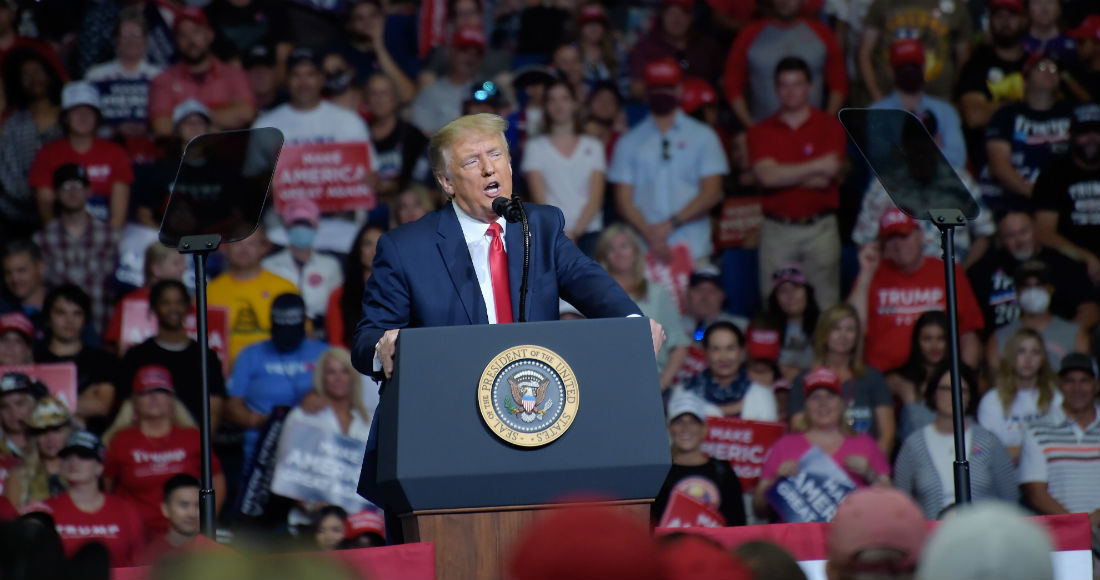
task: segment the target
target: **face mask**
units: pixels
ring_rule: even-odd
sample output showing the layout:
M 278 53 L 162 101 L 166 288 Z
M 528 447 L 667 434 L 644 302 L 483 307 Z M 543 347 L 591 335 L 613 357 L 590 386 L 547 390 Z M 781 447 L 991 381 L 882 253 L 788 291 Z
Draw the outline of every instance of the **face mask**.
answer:
M 678 99 L 674 94 L 662 92 L 657 92 L 649 95 L 648 100 L 649 107 L 652 113 L 656 115 L 666 115 L 672 112 L 678 106 Z
M 1027 314 L 1038 314 L 1046 311 L 1050 303 L 1050 295 L 1045 288 L 1039 287 L 1029 287 L 1020 292 L 1017 297 L 1018 304 L 1023 312 Z
M 329 96 L 341 94 L 347 90 L 352 85 L 352 74 L 346 71 L 338 75 L 330 75 L 326 77 L 323 89 L 324 93 Z
M 895 69 L 895 84 L 900 91 L 907 93 L 915 93 L 920 91 L 923 87 L 925 83 L 923 68 L 921 65 L 902 65 Z
M 291 246 L 298 249 L 307 249 L 311 247 L 316 234 L 316 230 L 308 225 L 295 225 L 288 229 L 288 241 Z

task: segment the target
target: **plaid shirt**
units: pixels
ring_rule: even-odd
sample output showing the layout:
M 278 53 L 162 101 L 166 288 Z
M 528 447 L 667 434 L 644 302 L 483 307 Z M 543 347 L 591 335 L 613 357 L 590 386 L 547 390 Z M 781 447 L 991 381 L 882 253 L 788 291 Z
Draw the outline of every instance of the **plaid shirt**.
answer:
M 60 219 L 55 219 L 34 235 L 34 240 L 41 248 L 46 267 L 45 282 L 47 286 L 53 287 L 66 283 L 72 283 L 83 289 L 91 297 L 92 315 L 91 320 L 99 334 L 105 327 L 114 303 L 111 293 L 111 278 L 117 264 L 120 234 L 110 228 L 105 221 L 93 219 L 81 237 L 71 237 L 65 230 Z

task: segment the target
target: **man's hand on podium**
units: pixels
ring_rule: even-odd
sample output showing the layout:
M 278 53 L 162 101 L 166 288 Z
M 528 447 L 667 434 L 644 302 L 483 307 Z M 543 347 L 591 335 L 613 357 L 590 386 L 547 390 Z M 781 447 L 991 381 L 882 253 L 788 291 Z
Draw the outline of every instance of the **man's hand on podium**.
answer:
M 381 339 L 375 344 L 376 356 L 382 365 L 382 369 L 386 378 L 390 378 L 393 371 L 396 342 L 398 335 L 400 329 L 391 329 L 386 331 Z
M 667 337 L 667 336 L 662 326 L 655 319 L 649 318 L 650 324 L 655 356 L 657 356 Z

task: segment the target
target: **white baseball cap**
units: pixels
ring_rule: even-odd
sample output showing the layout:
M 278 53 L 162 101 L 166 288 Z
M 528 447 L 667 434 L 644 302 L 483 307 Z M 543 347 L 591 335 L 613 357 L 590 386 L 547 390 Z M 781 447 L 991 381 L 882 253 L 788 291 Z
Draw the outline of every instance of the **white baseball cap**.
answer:
M 670 423 L 676 418 L 685 413 L 693 415 L 703 422 L 709 417 L 713 416 L 715 417 L 722 416 L 720 409 L 694 393 L 688 392 L 681 389 L 676 389 L 670 397 L 667 406 L 667 421 Z
M 209 121 L 211 118 L 210 110 L 201 102 L 194 98 L 190 98 L 182 102 L 175 107 L 172 114 L 172 122 L 174 126 L 179 123 L 188 116 L 194 114 L 199 114 L 203 116 Z
M 65 85 L 62 91 L 61 100 L 62 110 L 66 111 L 77 106 L 86 105 L 99 110 L 100 106 L 100 102 L 98 90 L 91 83 L 84 81 L 74 81 Z

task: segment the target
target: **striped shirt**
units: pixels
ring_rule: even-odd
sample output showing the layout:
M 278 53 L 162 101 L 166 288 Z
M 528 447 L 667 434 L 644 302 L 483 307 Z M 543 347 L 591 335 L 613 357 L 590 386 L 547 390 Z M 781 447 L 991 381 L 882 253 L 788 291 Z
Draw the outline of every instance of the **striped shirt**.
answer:
M 1049 494 L 1071 513 L 1090 512 L 1100 507 L 1100 420 L 1100 405 L 1094 419 L 1084 430 L 1074 421 L 1067 418 L 1061 408 L 1056 407 L 1047 415 L 1030 423 L 1025 431 L 1019 466 L 1019 479 L 1021 483 L 1034 482 L 1046 482 Z
M 929 447 L 926 430 L 922 428 L 915 431 L 905 439 L 894 465 L 894 486 L 914 497 L 928 521 L 936 519 L 943 508 L 954 499 L 954 487 L 946 488 L 934 462 L 935 458 Z M 969 424 L 966 431 L 967 457 L 970 469 L 972 500 L 993 499 L 1015 502 L 1018 498 L 1018 489 L 1011 459 L 1007 451 L 996 435 L 976 424 Z

